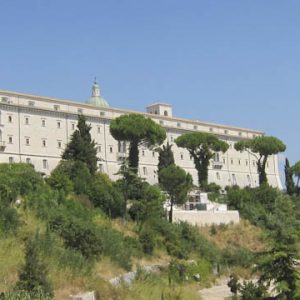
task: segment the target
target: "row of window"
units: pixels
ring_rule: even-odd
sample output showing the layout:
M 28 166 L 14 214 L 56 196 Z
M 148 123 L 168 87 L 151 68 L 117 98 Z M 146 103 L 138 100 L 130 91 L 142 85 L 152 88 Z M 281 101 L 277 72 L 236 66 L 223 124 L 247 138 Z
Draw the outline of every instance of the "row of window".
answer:
M 42 165 L 43 169 L 47 170 L 49 168 L 48 161 L 47 159 L 43 159 L 42 161 Z M 13 163 L 15 162 L 14 157 L 9 157 L 9 163 Z M 31 164 L 32 164 L 31 158 L 26 158 L 26 163 Z
M 237 185 L 237 181 L 236 174 L 232 173 L 234 174 L 231 174 L 231 178 L 229 178 L 229 181 L 231 181 L 232 185 Z M 247 174 L 246 177 L 247 182 L 250 187 L 251 185 L 251 178 L 249 174 Z M 221 179 L 221 174 L 218 172 L 216 172 L 216 178 L 217 180 L 221 180 L 222 178 Z M 255 182 L 256 184 L 256 181 Z

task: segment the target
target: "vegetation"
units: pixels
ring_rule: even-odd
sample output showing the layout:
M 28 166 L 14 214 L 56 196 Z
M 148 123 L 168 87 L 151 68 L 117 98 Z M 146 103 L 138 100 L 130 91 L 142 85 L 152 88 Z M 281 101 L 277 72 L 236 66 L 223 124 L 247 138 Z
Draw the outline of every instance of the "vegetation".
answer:
M 284 168 L 285 174 L 285 182 L 287 194 L 292 195 L 294 194 L 296 189 L 295 187 L 295 183 L 293 177 L 293 171 L 291 167 L 290 166 L 288 158 L 286 158 L 285 161 L 285 170 Z
M 94 142 L 91 138 L 90 129 L 91 131 L 91 125 L 86 124 L 86 119 L 83 115 L 79 115 L 78 118 L 77 130 L 72 134 L 71 140 L 67 146 L 63 154 L 62 155 L 62 159 L 76 161 L 80 161 L 86 164 L 91 174 L 95 173 L 97 169 L 97 150 Z
M 139 158 L 139 146 L 142 145 L 147 147 L 151 147 L 162 144 L 166 137 L 166 133 L 164 128 L 157 124 L 152 120 L 140 114 L 131 114 L 127 115 L 123 115 L 119 117 L 112 120 L 110 124 L 110 131 L 112 135 L 116 140 L 121 141 L 126 141 L 130 143 L 129 150 L 129 166 L 136 174 L 138 170 Z
M 183 169 L 173 164 L 160 170 L 159 174 L 160 178 L 160 183 L 164 190 L 168 193 L 170 201 L 169 222 L 173 223 L 172 222 L 173 214 L 173 207 L 175 204 L 179 205 L 185 203 L 187 198 L 188 193 L 192 187 L 192 179 L 191 175 L 186 173 Z
M 257 168 L 259 176 L 259 184 L 267 183 L 267 176 L 265 171 L 268 157 L 271 155 L 277 154 L 281 152 L 285 151 L 286 147 L 282 141 L 277 138 L 270 136 L 259 136 L 249 140 L 244 140 L 237 142 L 234 146 L 236 150 L 241 151 L 248 150 L 252 152 L 250 153 L 257 158 Z
M 160 183 L 160 170 L 173 164 L 175 164 L 174 154 L 173 153 L 172 149 L 172 145 L 168 144 L 170 143 L 168 141 L 167 144 L 158 149 L 159 154 L 158 165 L 158 180 Z
M 229 147 L 227 143 L 218 139 L 216 135 L 200 132 L 194 132 L 188 133 L 182 135 L 175 140 L 177 146 L 185 148 L 188 150 L 194 161 L 195 167 L 198 173 L 198 181 L 199 187 L 205 188 L 207 186 L 208 174 L 208 169 L 209 163 L 211 158 L 213 158 L 215 152 L 226 152 Z

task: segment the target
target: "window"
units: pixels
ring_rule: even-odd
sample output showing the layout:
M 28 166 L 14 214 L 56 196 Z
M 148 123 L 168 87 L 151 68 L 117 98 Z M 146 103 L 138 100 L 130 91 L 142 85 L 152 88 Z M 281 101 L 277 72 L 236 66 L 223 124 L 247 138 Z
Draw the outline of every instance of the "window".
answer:
M 214 160 L 215 162 L 219 162 L 220 161 L 220 157 L 219 153 L 215 153 L 214 156 Z
M 252 164 L 254 165 L 252 166 L 256 166 L 256 161 L 253 160 Z
M 102 165 L 100 162 L 99 167 L 99 171 L 103 173 L 104 171 L 103 163 Z
M 164 123 L 161 119 L 159 122 L 160 125 L 163 125 Z
M 97 132 L 100 133 L 101 133 L 101 127 L 99 125 L 97 128 Z
M 29 118 L 27 117 L 25 117 L 25 124 L 28 125 L 29 123 Z
M 26 162 L 27 164 L 31 164 L 31 159 L 30 158 L 26 158 Z
M 61 108 L 60 107 L 59 105 L 54 105 L 54 110 L 57 111 Z
M 57 141 L 58 148 L 61 148 L 62 146 L 62 141 L 58 140 L 60 141 Z
M 13 163 L 14 162 L 14 158 L 13 157 L 9 157 L 9 163 Z
M 25 138 L 25 143 L 28 147 L 30 144 L 30 139 L 29 138 Z
M 145 156 L 145 152 L 146 151 L 142 150 L 142 156 Z
M 181 127 L 181 123 L 178 122 L 177 125 L 177 127 Z
M 248 173 L 247 178 L 248 186 L 251 186 L 251 179 L 249 174 Z
M 181 152 L 180 157 L 182 161 L 184 158 L 183 154 Z
M 48 161 L 45 159 L 43 159 L 43 169 L 48 169 Z
M 168 116 L 168 113 L 166 109 L 164 112 L 164 116 Z
M 223 159 L 223 163 L 225 164 L 226 163 L 226 159 L 224 157 Z
M 101 145 L 98 145 L 97 147 L 97 151 L 100 152 L 101 152 Z
M 193 126 L 194 130 L 197 130 L 199 128 L 197 127 L 199 126 L 195 125 Z
M 156 109 L 154 113 L 157 114 L 158 114 L 158 111 Z
M 75 124 L 73 122 L 71 126 L 72 130 L 75 130 Z
M 237 185 L 236 176 L 235 174 L 232 174 L 232 183 L 233 185 Z
M 245 161 L 246 165 L 247 167 L 248 165 L 248 160 Z
M 228 134 L 228 130 L 224 130 L 224 133 L 227 134 Z
M 231 161 L 232 166 L 234 163 L 232 158 Z
M 209 131 L 212 132 L 213 132 L 213 128 L 209 128 Z
M 57 128 L 61 128 L 61 122 L 59 120 L 57 123 Z
M 46 147 L 46 143 L 47 145 L 46 140 L 47 139 L 42 139 L 42 146 L 45 147 Z
M 220 173 L 218 171 L 216 174 L 217 181 L 218 180 L 222 179 L 220 177 Z
M 33 101 L 28 101 L 28 106 L 34 106 L 35 104 L 35 102 Z
M 152 157 L 155 157 L 155 152 L 153 150 L 152 155 Z
M 240 166 L 241 164 L 241 160 L 239 158 L 238 162 Z
M 42 119 L 42 127 L 45 127 L 46 125 L 46 120 L 44 119 Z
M 13 143 L 13 138 L 14 137 L 10 136 L 8 138 L 8 143 L 11 144 Z
M 171 142 L 173 142 L 174 138 L 173 140 L 173 136 L 170 137 Z
M 143 175 L 148 175 L 147 168 L 145 167 L 143 167 Z
M 105 114 L 105 112 L 101 111 L 100 114 L 100 116 L 104 116 Z
M 113 147 L 111 145 L 109 148 L 109 152 L 112 153 L 113 153 Z
M 126 151 L 126 143 L 127 142 L 123 141 L 124 142 L 118 141 L 118 152 L 121 153 L 125 153 Z
M 12 123 L 12 116 L 9 115 L 8 118 L 8 122 L 11 123 Z
M 191 154 L 190 156 L 190 160 L 194 159 L 193 158 Z
M 242 132 L 239 132 L 238 135 L 241 136 L 242 136 Z

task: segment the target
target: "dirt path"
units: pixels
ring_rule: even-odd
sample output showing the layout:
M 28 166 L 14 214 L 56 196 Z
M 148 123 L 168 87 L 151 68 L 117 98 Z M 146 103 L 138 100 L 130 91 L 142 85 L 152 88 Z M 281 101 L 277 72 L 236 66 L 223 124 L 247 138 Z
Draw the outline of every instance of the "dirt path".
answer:
M 218 283 L 218 285 L 213 286 L 213 287 L 200 290 L 199 289 L 199 293 L 203 300 L 223 300 L 232 295 L 228 286 L 227 287 L 227 283 L 228 279 L 221 279 Z

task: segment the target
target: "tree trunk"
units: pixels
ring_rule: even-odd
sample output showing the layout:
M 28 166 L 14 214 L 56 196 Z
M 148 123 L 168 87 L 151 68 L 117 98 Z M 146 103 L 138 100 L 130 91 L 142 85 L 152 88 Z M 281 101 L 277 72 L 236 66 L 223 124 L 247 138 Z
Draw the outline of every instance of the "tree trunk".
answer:
M 173 198 L 171 197 L 170 201 L 170 205 L 169 218 L 169 222 L 172 223 L 173 219 Z
M 138 142 L 136 141 L 132 141 L 130 142 L 129 151 L 129 167 L 133 169 L 131 170 L 136 174 L 138 173 L 139 155 Z

